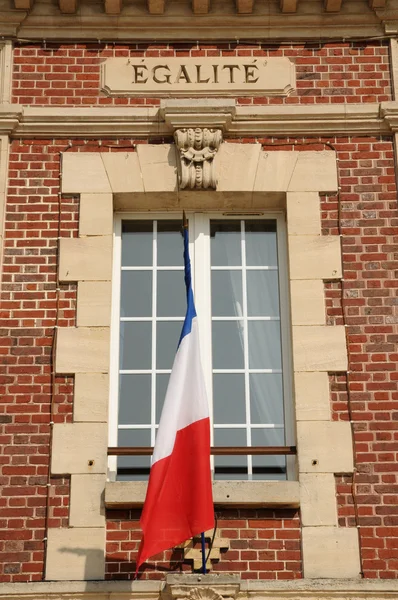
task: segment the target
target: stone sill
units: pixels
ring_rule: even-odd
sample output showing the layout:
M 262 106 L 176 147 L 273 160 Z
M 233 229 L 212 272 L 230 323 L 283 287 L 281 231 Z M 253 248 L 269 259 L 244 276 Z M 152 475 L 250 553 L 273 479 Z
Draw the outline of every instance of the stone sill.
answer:
M 214 504 L 218 506 L 237 507 L 264 507 L 299 508 L 299 483 L 295 481 L 213 481 L 213 494 Z M 105 490 L 105 507 L 119 509 L 141 507 L 144 502 L 147 486 L 147 482 L 133 481 L 135 482 L 116 481 L 118 482 L 107 482 Z
M 278 581 L 244 580 L 232 575 L 205 575 L 175 575 L 169 574 L 160 581 L 75 581 L 20 583 L 5 583 L 0 586 L 0 600 L 120 600 L 159 600 L 163 598 L 169 600 L 173 597 L 169 592 L 173 587 L 177 592 L 184 588 L 211 587 L 221 594 L 232 589 L 236 592 L 231 596 L 236 600 L 273 600 L 277 599 L 294 600 L 382 600 L 396 600 L 398 596 L 398 580 L 324 579 L 307 579 L 287 581 Z

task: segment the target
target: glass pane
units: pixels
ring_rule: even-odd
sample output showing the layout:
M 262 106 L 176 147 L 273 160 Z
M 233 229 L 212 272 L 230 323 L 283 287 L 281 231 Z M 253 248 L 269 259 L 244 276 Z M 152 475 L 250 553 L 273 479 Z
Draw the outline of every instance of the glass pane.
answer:
M 149 322 L 120 322 L 120 369 L 131 369 L 138 370 L 151 368 L 151 348 L 152 324 Z
M 241 266 L 241 226 L 239 220 L 229 221 L 221 220 L 223 221 L 210 221 L 211 248 L 211 266 Z
M 241 271 L 221 271 L 218 270 L 211 273 L 211 286 L 212 316 L 242 316 L 242 276 Z
M 244 455 L 240 456 L 214 456 L 215 468 L 215 479 L 222 480 L 243 480 L 247 479 L 247 456 Z M 243 447 L 247 446 L 246 432 L 245 429 L 214 429 L 214 446 L 236 446 Z
M 122 266 L 150 266 L 153 262 L 153 221 L 140 221 L 122 221 Z
M 277 256 L 276 221 L 272 220 L 245 220 L 245 227 L 246 253 L 246 264 L 249 266 L 278 266 Z
M 178 266 L 183 265 L 183 242 L 181 233 L 182 221 L 173 221 L 159 220 L 157 223 L 157 264 L 160 266 Z
M 172 317 L 177 316 L 184 317 L 186 310 L 186 294 L 183 271 L 157 271 L 157 315 L 163 317 Z
M 247 294 L 248 316 L 279 316 L 279 292 L 278 271 L 264 271 L 259 270 L 251 271 L 246 271 L 247 279 Z
M 252 478 L 259 480 L 286 480 L 286 456 L 253 456 L 252 459 L 253 474 Z M 285 445 L 284 429 L 252 429 L 251 433 L 252 441 L 252 446 L 281 446 Z
M 244 345 L 243 332 L 243 321 L 223 322 L 219 322 L 213 321 L 212 326 L 212 335 L 213 369 L 242 369 L 244 366 L 243 343 Z
M 120 317 L 150 317 L 152 314 L 152 271 L 121 271 L 121 306 Z
M 248 321 L 248 328 L 249 350 L 249 368 L 254 369 L 281 369 L 281 348 L 280 325 L 280 321 Z
M 256 424 L 284 424 L 283 396 L 283 383 L 281 374 L 267 373 L 256 373 L 249 375 L 250 389 L 250 399 L 251 423 Z
M 173 364 L 182 328 L 183 321 L 179 321 L 175 322 L 157 322 L 157 345 L 156 349 L 157 359 L 157 369 L 171 369 Z
M 117 480 L 144 480 L 148 479 L 150 466 L 151 456 L 130 456 L 126 457 L 118 457 L 117 462 Z M 118 447 L 151 447 L 150 438 L 151 440 L 150 430 L 118 430 Z
M 168 384 L 170 375 L 169 373 L 165 374 L 157 374 L 156 377 L 156 424 L 159 424 L 160 419 L 166 394 Z
M 243 374 L 236 374 L 213 374 L 213 396 L 214 418 L 214 423 L 219 424 L 230 424 L 237 423 L 241 424 L 246 423 L 245 392 L 245 380 Z
M 128 374 L 119 376 L 119 424 L 150 424 L 151 420 L 151 376 L 144 374 Z

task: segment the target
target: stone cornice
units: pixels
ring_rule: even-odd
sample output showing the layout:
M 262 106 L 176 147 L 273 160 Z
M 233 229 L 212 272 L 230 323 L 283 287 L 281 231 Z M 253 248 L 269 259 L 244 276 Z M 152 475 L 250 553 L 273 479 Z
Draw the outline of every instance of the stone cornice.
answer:
M 306 599 L 315 600 L 323 599 L 328 600 L 385 600 L 398 598 L 398 580 L 345 580 L 335 579 L 283 581 L 262 581 L 240 580 L 237 576 L 218 575 L 175 575 L 169 574 L 165 581 L 95 581 L 79 582 L 73 581 L 22 583 L 5 583 L 0 586 L 0 600 L 152 600 L 178 598 L 187 594 L 188 590 L 199 589 L 204 590 L 208 588 L 216 591 L 222 597 L 228 596 L 236 599 L 269 600 L 279 599 L 300 600 Z
M 9 0 L 0 0 L 1 35 L 17 39 L 42 40 L 116 40 L 181 40 L 248 39 L 259 40 L 285 39 L 289 40 L 308 39 L 319 40 L 321 35 L 323 39 L 338 38 L 371 37 L 397 33 L 398 13 L 398 0 L 389 0 L 385 8 L 372 9 L 366 1 L 346 0 L 343 11 L 328 13 L 322 1 L 299 0 L 295 14 L 284 13 L 278 0 L 272 0 L 266 3 L 256 2 L 251 3 L 253 14 L 238 14 L 234 3 L 213 3 L 210 12 L 200 15 L 200 19 L 194 18 L 194 8 L 189 1 L 168 0 L 163 14 L 156 14 L 149 0 L 138 0 L 132 4 L 121 5 L 120 14 L 107 14 L 102 1 L 90 2 L 83 0 L 70 3 L 76 10 L 75 14 L 61 14 L 66 2 L 36 1 L 29 11 L 12 9 Z M 30 2 L 17 2 L 20 9 L 26 8 Z M 74 12 L 73 8 L 63 13 Z
M 7 104 L 0 105 L 0 134 L 12 137 L 62 137 L 66 138 L 135 137 L 171 136 L 178 127 L 206 127 L 222 129 L 225 137 L 252 135 L 308 135 L 351 134 L 374 135 L 398 131 L 398 102 L 359 104 L 297 106 L 293 105 L 235 106 L 233 100 L 192 100 L 183 101 L 164 101 L 161 107 L 105 108 L 65 108 L 29 107 Z
M 393 132 L 398 132 L 398 102 L 386 102 L 381 104 L 380 114 L 383 119 L 388 125 Z

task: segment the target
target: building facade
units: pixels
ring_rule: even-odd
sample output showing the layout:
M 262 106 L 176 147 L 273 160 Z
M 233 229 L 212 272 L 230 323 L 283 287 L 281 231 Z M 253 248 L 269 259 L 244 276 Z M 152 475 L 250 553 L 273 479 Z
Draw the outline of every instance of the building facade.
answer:
M 0 598 L 6 600 L 201 598 L 209 599 L 284 597 L 385 598 L 398 596 L 398 482 L 397 300 L 398 240 L 397 179 L 398 6 L 394 0 L 314 0 L 208 2 L 89 0 L 15 0 L 1 4 L 0 81 L 1 400 Z M 200 325 L 202 360 L 212 415 L 215 531 L 206 532 L 209 574 L 200 576 L 200 543 L 195 539 L 154 557 L 133 580 L 140 534 L 139 519 L 160 412 L 184 313 L 181 226 L 183 209 L 189 220 L 194 287 Z

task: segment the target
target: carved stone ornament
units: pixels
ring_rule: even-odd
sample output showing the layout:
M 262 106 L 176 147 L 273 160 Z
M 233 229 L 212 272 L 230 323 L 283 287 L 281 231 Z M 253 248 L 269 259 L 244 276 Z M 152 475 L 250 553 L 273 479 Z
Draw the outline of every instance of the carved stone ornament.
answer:
M 175 131 L 175 141 L 181 158 L 179 182 L 181 189 L 216 189 L 217 182 L 213 160 L 222 141 L 222 131 L 219 129 L 195 128 L 197 129 L 188 128 L 190 129 L 179 129 Z
M 189 600 L 224 600 L 222 595 L 217 592 L 212 588 L 206 587 L 196 587 L 191 589 L 188 596 Z

